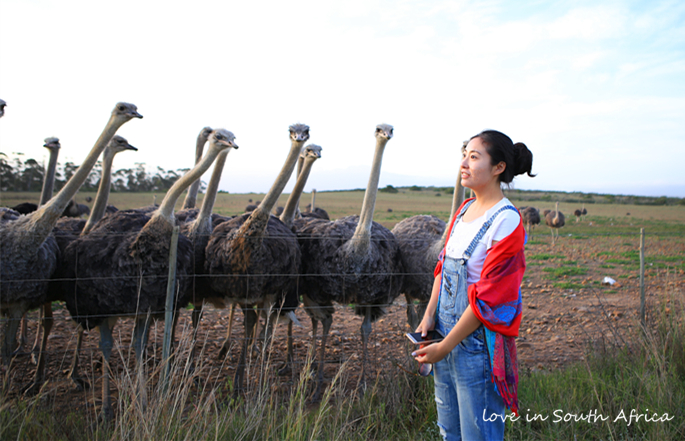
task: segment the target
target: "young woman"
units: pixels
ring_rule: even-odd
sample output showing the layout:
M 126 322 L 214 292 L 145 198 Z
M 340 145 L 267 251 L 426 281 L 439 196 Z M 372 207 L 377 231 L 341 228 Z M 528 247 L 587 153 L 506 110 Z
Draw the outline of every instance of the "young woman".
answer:
M 438 330 L 446 337 L 442 341 L 417 350 L 412 354 L 419 363 L 433 363 L 435 394 L 438 411 L 438 424 L 444 440 L 490 440 L 503 439 L 505 406 L 517 414 L 517 388 L 518 378 L 515 340 L 521 319 L 520 286 L 525 269 L 524 249 L 525 233 L 519 212 L 503 194 L 502 185 L 511 183 L 515 175 L 526 173 L 532 177 L 532 154 L 523 143 L 513 144 L 509 137 L 498 131 L 486 130 L 471 138 L 463 153 L 460 172 L 462 185 L 473 190 L 475 197 L 465 201 L 450 224 L 448 240 L 435 270 L 435 280 L 430 300 L 423 319 L 416 331 L 424 335 L 433 328 Z

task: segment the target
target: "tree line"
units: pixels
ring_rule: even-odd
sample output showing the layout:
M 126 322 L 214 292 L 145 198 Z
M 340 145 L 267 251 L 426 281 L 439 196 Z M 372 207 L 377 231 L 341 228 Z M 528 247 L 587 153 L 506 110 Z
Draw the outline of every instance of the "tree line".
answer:
M 112 184 L 111 191 L 118 192 L 166 192 L 189 168 L 184 168 L 173 170 L 165 170 L 158 166 L 155 171 L 150 171 L 145 163 L 135 163 L 135 167 L 118 169 L 112 173 Z M 41 191 L 45 174 L 45 165 L 32 158 L 24 159 L 22 154 L 14 154 L 11 158 L 0 151 L 0 191 L 37 192 Z M 73 175 L 79 166 L 70 161 L 63 164 L 59 163 L 55 174 L 55 189 L 59 190 Z M 102 164 L 99 160 L 83 185 L 80 191 L 97 191 L 102 170 Z M 206 187 L 203 182 L 202 188 Z

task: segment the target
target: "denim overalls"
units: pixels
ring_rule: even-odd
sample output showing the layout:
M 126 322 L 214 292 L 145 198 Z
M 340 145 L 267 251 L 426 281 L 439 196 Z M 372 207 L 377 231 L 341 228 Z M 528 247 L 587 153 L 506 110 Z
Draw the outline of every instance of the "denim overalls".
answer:
M 482 324 L 478 329 L 464 339 L 442 360 L 434 365 L 435 396 L 438 413 L 438 424 L 444 440 L 490 440 L 503 439 L 505 407 L 503 400 L 496 391 L 491 379 L 490 359 L 486 347 L 484 328 Z M 451 331 L 469 304 L 467 290 L 467 263 L 479 241 L 492 224 L 497 215 L 507 209 L 517 210 L 514 206 L 508 205 L 501 208 L 488 219 L 476 235 L 465 252 L 463 259 L 456 259 L 445 256 L 442 268 L 442 280 L 437 312 L 436 328 L 445 336 Z M 455 225 L 459 222 L 470 204 L 469 202 L 461 211 L 455 221 Z M 484 421 L 491 418 L 494 413 L 497 417 L 495 421 Z

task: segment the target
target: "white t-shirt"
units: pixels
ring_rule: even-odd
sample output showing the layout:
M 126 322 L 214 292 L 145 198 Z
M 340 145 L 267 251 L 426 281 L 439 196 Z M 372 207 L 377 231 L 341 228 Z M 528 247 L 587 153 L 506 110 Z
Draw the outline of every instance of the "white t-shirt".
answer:
M 501 240 L 513 232 L 519 224 L 521 218 L 518 211 L 508 209 L 499 213 L 488 230 L 478 242 L 467 264 L 467 285 L 478 282 L 487 252 L 492 246 L 492 242 Z M 464 253 L 484 223 L 496 212 L 505 205 L 514 205 L 505 197 L 487 211 L 480 217 L 470 222 L 464 222 L 463 217 L 454 227 L 453 232 L 448 240 L 446 248 L 446 256 L 457 259 L 464 258 Z

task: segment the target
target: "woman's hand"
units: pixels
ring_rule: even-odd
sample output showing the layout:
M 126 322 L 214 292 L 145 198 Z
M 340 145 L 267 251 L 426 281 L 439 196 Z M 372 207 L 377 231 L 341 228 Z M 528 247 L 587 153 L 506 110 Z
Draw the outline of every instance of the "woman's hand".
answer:
M 449 352 L 449 351 L 441 341 L 437 343 L 433 343 L 415 350 L 412 354 L 419 363 L 436 363 L 442 360 Z
M 425 314 L 421 322 L 417 328 L 416 328 L 415 332 L 421 332 L 421 337 L 425 337 L 429 331 L 433 330 L 435 326 L 435 322 L 434 318 L 432 314 Z

